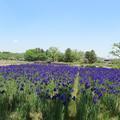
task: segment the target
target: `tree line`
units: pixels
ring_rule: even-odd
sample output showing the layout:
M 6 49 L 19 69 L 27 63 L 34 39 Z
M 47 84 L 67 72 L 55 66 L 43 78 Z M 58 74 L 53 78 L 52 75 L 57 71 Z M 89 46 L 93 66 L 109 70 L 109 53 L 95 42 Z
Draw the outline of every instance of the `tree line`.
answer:
M 83 51 L 73 50 L 69 48 L 66 49 L 65 52 L 61 52 L 57 47 L 50 47 L 49 49 L 45 50 L 41 48 L 38 48 L 26 50 L 26 52 L 24 53 L 20 53 L 4 52 L 0 52 L 0 60 L 19 60 L 24 61 L 22 60 L 31 61 L 49 61 L 56 62 L 54 61 L 61 62 L 71 62 L 88 63 L 93 63 L 97 61 L 97 57 L 95 51 L 93 50 L 88 51 L 84 52 Z M 114 42 L 113 47 L 110 53 L 115 56 L 119 58 L 120 58 L 120 41 L 119 43 L 115 43 Z
M 83 63 L 84 62 L 89 63 L 93 63 L 97 61 L 97 57 L 95 51 L 93 50 L 84 52 L 76 50 L 73 50 L 69 48 L 66 49 L 64 53 L 60 51 L 59 50 L 58 48 L 54 47 L 50 47 L 49 49 L 45 50 L 40 48 L 30 49 L 25 52 L 24 56 L 25 60 L 30 61 L 44 61 L 59 62 L 79 62 Z
M 0 60 L 22 60 L 20 61 L 24 60 L 24 53 L 19 53 L 5 52 L 0 52 Z

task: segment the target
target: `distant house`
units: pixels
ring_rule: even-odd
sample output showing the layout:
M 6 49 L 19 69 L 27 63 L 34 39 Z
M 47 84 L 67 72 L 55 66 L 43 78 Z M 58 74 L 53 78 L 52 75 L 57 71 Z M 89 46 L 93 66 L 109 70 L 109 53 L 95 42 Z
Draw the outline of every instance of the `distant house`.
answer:
M 111 59 L 104 59 L 105 62 L 113 61 Z
M 106 63 L 111 64 L 112 63 L 112 59 L 104 59 L 103 61 Z

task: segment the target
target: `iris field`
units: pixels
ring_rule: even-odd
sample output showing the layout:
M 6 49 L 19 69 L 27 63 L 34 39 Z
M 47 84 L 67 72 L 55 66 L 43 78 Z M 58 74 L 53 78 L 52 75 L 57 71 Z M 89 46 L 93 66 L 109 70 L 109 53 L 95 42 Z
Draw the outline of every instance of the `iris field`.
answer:
M 32 64 L 26 64 L 22 65 L 18 65 L 2 66 L 0 68 L 0 120 L 120 120 L 120 69 L 104 68 L 88 68 L 90 67 L 83 68 L 70 66 L 66 65 L 52 64 L 48 65 Z

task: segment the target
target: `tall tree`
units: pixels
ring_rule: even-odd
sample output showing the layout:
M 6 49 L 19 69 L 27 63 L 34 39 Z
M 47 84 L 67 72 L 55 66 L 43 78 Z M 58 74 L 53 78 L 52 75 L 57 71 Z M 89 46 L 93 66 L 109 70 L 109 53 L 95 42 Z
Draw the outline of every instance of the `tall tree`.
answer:
M 84 58 L 84 53 L 82 51 L 72 50 L 73 63 L 74 62 L 83 62 Z
M 65 52 L 64 61 L 67 62 L 73 62 L 72 50 L 69 48 L 67 48 Z
M 113 46 L 111 53 L 113 55 L 120 58 L 120 42 L 118 43 L 114 43 Z
M 46 52 L 48 59 L 51 59 L 53 61 L 58 61 L 58 57 L 60 52 L 58 48 L 54 47 L 50 47 Z
M 60 52 L 59 53 L 58 58 L 58 62 L 64 62 L 64 53 Z
M 92 64 L 90 63 L 95 63 L 97 61 L 97 57 L 95 51 L 93 50 L 89 51 L 86 51 L 85 55 L 85 59 L 89 62 L 88 63 Z

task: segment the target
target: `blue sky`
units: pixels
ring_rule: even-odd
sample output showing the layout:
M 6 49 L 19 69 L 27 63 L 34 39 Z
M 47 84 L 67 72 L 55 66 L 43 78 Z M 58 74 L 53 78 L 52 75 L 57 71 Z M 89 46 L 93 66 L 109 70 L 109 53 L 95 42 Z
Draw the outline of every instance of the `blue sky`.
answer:
M 94 49 L 98 56 L 104 57 L 108 57 L 111 49 L 114 42 L 120 42 L 120 0 L 0 0 L 0 51 L 24 52 L 26 49 L 38 47 L 46 49 L 51 46 L 55 46 L 59 48 L 59 49 L 63 51 L 69 47 L 73 49 L 84 50 L 84 51 Z

